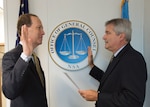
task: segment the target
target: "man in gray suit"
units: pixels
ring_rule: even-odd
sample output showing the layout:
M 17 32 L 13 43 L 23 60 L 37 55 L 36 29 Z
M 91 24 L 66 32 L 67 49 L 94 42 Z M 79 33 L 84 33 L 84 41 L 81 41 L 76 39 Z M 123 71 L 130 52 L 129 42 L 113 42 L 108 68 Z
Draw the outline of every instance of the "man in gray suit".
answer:
M 42 44 L 42 39 L 45 32 L 44 32 L 42 24 L 40 20 L 37 15 L 31 14 L 23 14 L 25 15 L 21 15 L 18 21 L 17 27 L 18 33 L 20 36 L 20 42 L 18 46 L 4 54 L 2 61 L 2 81 L 3 79 L 2 85 L 2 89 L 4 94 L 7 98 L 11 100 L 11 107 L 48 107 L 47 103 L 46 92 L 45 80 L 44 73 L 41 67 L 40 62 L 38 57 L 36 55 L 33 59 L 32 57 L 34 49 L 39 45 Z M 37 66 L 38 68 L 35 67 Z
M 114 57 L 113 59 L 108 66 L 106 70 L 106 72 L 104 72 L 100 69 L 94 65 L 92 53 L 90 47 L 88 50 L 88 59 L 89 65 L 91 68 L 90 75 L 100 82 L 100 85 L 97 91 L 93 90 L 79 90 L 80 95 L 85 99 L 88 101 L 96 101 L 95 107 L 143 107 L 143 105 L 145 98 L 145 94 L 147 75 L 147 70 L 145 61 L 141 53 L 140 53 L 131 47 L 130 43 L 131 39 L 131 34 L 132 30 L 131 27 L 131 23 L 129 20 L 123 19 L 117 18 L 119 19 L 114 19 L 107 21 L 105 25 L 106 27 L 105 34 L 103 38 L 105 42 L 105 48 L 112 52 Z

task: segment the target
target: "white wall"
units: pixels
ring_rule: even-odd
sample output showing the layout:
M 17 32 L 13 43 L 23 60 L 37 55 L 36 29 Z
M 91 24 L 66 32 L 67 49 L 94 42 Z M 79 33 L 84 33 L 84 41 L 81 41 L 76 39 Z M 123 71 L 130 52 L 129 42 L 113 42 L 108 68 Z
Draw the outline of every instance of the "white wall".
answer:
M 85 101 L 77 94 L 77 90 L 72 87 L 66 86 L 66 80 L 63 76 L 62 72 L 64 72 L 64 70 L 58 67 L 53 61 L 50 57 L 48 51 L 48 40 L 51 33 L 54 28 L 61 23 L 65 21 L 74 19 L 75 20 L 79 20 L 83 21 L 92 27 L 96 34 L 98 38 L 99 47 L 97 55 L 95 60 L 95 64 L 103 69 L 107 68 L 108 61 L 110 57 L 111 53 L 104 49 L 104 43 L 102 39 L 104 32 L 104 22 L 112 18 L 120 17 L 120 6 L 121 0 L 83 0 L 62 0 L 64 1 L 56 0 L 29 0 L 29 11 L 38 15 L 42 21 L 44 28 L 46 34 L 45 35 L 43 40 L 43 44 L 38 47 L 37 51 L 41 61 L 46 76 L 47 94 L 50 107 L 58 107 L 61 105 L 66 107 L 70 107 L 69 103 L 75 107 L 76 103 L 82 105 L 82 107 L 87 107 L 94 106 L 93 103 L 89 103 Z M 144 1 L 140 0 L 130 0 L 129 2 L 130 20 L 132 21 L 133 31 L 132 43 L 133 47 L 138 50 L 142 53 L 144 53 L 144 42 L 148 39 L 144 39 L 143 31 L 144 17 Z M 10 49 L 14 48 L 15 44 L 16 36 L 16 26 L 18 17 L 19 5 L 19 0 L 13 0 L 13 6 L 11 0 L 4 0 L 5 8 L 4 12 L 5 18 L 5 27 L 6 51 L 10 50 Z M 80 87 L 85 89 L 90 88 L 97 89 L 98 83 L 94 80 L 88 76 L 89 67 L 86 68 L 74 73 L 70 73 L 73 77 L 80 76 L 86 77 L 79 82 Z M 148 100 L 144 107 L 148 107 Z M 87 84 L 86 82 L 87 80 L 89 84 L 85 86 L 82 84 Z M 58 106 L 58 99 L 60 104 Z M 81 75 L 78 74 L 85 74 Z M 148 21 L 148 19 L 145 20 Z M 146 94 L 149 95 L 149 93 Z
M 150 97 L 150 77 L 149 79 L 150 75 L 150 50 L 149 46 L 150 38 L 150 28 L 149 30 L 150 26 L 150 20 L 149 22 L 150 16 L 149 12 L 150 8 L 150 5 L 149 7 L 150 1 L 148 0 L 143 0 L 145 1 L 144 6 L 144 29 L 143 33 L 144 37 L 144 55 L 147 63 L 148 73 L 148 78 L 147 85 L 146 96 L 145 107 L 149 107 L 150 103 L 150 99 L 149 101 Z

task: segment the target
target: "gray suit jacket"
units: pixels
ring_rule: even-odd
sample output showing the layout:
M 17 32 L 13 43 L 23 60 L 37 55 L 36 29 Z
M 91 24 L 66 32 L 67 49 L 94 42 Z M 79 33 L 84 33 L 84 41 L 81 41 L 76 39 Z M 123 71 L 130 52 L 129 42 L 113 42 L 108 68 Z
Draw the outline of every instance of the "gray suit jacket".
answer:
M 121 51 L 114 59 L 109 65 L 105 73 L 100 69 L 95 66 L 95 68 L 94 66 L 90 72 L 91 77 L 92 76 L 100 82 L 100 87 L 99 85 L 98 91 L 100 92 L 98 95 L 98 100 L 96 103 L 96 107 L 143 107 L 143 103 L 145 98 L 145 94 L 147 75 L 147 70 L 145 61 L 142 55 L 138 52 L 132 48 L 130 44 L 127 44 Z
M 45 86 L 43 87 L 40 81 L 39 77 L 37 73 L 36 68 L 32 60 L 29 61 L 29 63 L 25 62 L 20 56 L 22 52 L 22 46 L 19 44 L 17 47 L 8 52 L 4 54 L 2 61 L 2 78 L 3 82 L 2 86 L 3 92 L 6 97 L 11 100 L 11 107 L 47 107 L 47 103 L 46 92 Z M 41 69 L 43 72 L 42 68 Z M 44 72 L 43 75 L 44 77 Z

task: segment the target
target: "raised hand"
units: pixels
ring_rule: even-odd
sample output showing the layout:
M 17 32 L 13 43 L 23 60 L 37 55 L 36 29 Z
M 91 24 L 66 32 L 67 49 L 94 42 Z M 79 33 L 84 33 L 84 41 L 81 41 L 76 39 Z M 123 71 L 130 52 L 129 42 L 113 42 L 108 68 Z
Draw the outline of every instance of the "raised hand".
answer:
M 91 68 L 94 67 L 93 57 L 91 49 L 91 47 L 88 47 L 88 63 Z
M 21 38 L 23 49 L 24 54 L 28 56 L 32 55 L 33 49 L 34 49 L 33 45 L 32 40 L 29 35 L 28 32 L 28 27 L 25 25 L 24 24 L 21 28 Z

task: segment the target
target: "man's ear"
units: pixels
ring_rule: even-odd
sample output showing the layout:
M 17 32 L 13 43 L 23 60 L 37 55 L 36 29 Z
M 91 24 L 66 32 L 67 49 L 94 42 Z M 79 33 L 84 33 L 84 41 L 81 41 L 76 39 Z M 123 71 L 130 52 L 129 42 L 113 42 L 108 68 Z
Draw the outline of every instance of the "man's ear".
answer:
M 120 37 L 121 40 L 124 40 L 125 38 L 125 33 L 121 33 L 119 37 Z

